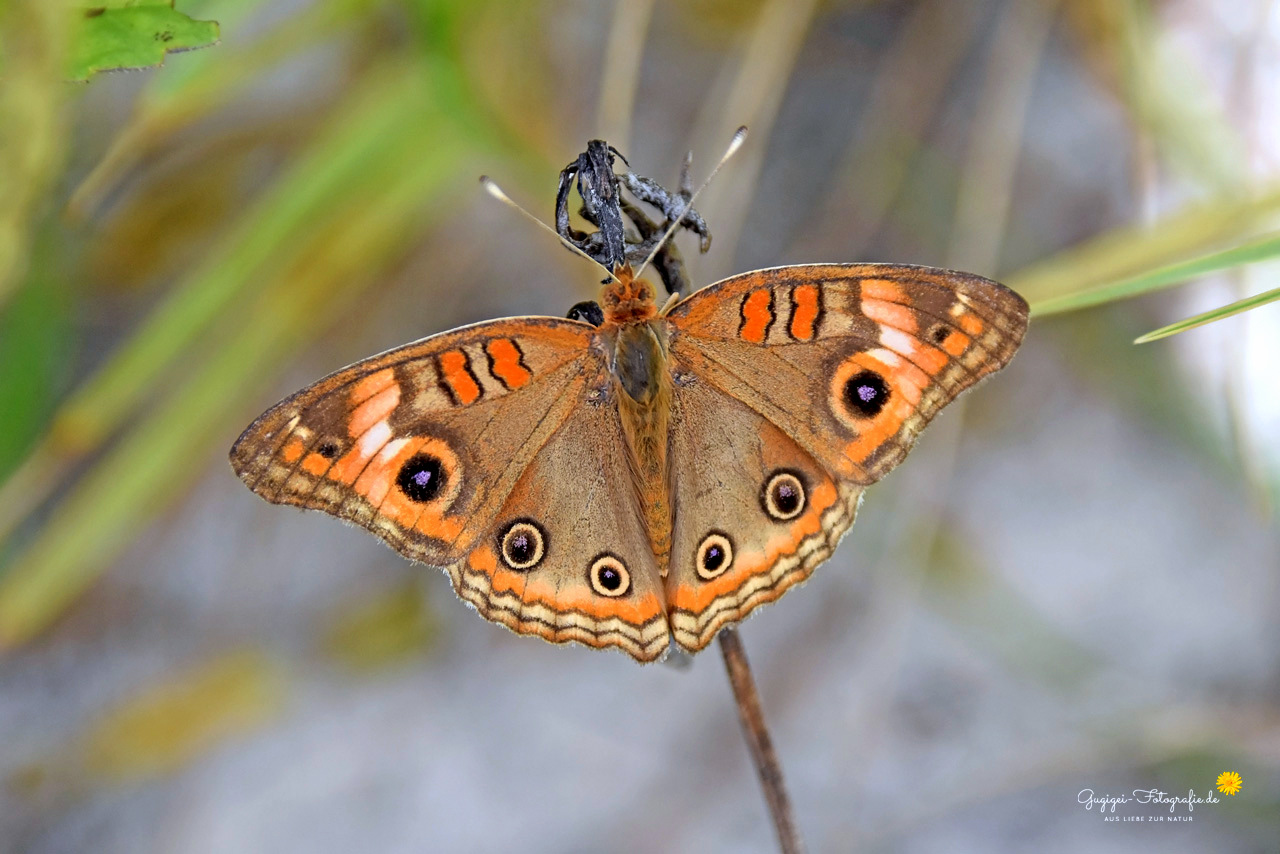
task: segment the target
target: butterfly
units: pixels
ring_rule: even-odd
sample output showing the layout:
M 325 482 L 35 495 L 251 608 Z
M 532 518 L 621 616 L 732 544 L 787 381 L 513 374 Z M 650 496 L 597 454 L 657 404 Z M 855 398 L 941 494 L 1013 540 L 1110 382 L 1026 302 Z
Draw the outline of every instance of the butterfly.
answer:
M 925 425 L 959 393 L 1008 364 L 1027 330 L 1028 305 L 1017 293 L 983 277 L 926 267 L 884 264 L 821 264 L 757 270 L 726 279 L 659 308 L 653 285 L 623 264 L 604 288 L 598 323 L 539 316 L 492 320 L 435 335 L 346 367 L 276 404 L 248 427 L 231 449 L 231 465 L 251 490 L 270 502 L 318 509 L 365 528 L 409 559 L 444 568 L 457 595 L 488 619 L 544 640 L 620 649 L 641 662 L 657 660 L 674 643 L 692 654 L 706 647 L 718 633 L 807 579 L 853 524 L 864 490 L 900 463 Z

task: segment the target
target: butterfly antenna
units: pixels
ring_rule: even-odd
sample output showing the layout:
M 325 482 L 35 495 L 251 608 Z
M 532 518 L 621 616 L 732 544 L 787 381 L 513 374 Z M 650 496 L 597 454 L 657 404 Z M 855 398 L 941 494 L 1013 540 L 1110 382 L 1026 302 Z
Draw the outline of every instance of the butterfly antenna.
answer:
M 617 280 L 616 275 L 604 265 L 560 234 L 555 230 L 519 205 L 513 200 L 490 178 L 482 175 L 479 180 L 485 190 L 493 197 L 513 208 L 538 226 L 546 230 L 556 237 L 561 243 L 577 254 L 604 270 L 610 280 Z
M 746 139 L 747 133 L 747 126 L 740 126 L 734 134 L 724 153 L 715 167 L 704 181 L 690 197 L 688 202 L 672 220 L 669 226 L 642 264 L 637 269 L 634 275 L 638 278 L 652 261 L 681 224 L 685 213 L 693 208 L 693 204 L 697 197 L 711 182 L 722 167 L 738 150 Z

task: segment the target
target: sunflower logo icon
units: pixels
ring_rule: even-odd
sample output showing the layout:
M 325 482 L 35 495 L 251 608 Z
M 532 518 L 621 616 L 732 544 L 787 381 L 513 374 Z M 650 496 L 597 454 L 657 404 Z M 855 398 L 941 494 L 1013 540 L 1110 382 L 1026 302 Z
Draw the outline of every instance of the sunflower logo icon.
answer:
M 1243 785 L 1243 781 L 1240 774 L 1234 771 L 1227 771 L 1219 774 L 1216 780 L 1216 786 L 1219 791 L 1228 796 L 1234 796 L 1240 791 Z

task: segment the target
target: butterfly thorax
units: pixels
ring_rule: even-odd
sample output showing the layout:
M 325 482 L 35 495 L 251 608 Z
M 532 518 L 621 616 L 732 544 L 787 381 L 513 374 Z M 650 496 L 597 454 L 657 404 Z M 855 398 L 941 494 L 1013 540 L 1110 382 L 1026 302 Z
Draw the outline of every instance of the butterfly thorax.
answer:
M 600 330 L 613 341 L 612 369 L 616 397 L 647 533 L 658 564 L 665 576 L 669 556 L 672 526 L 667 467 L 667 450 L 672 398 L 671 377 L 667 360 L 666 323 L 657 316 L 653 287 L 647 280 L 634 278 L 629 267 L 623 267 L 606 290 L 602 302 L 605 318 Z
M 604 315 L 603 329 L 634 323 L 642 323 L 655 317 L 658 313 L 655 298 L 655 289 L 649 281 L 635 276 L 630 265 L 623 265 L 615 271 L 613 280 L 606 286 L 601 302 Z

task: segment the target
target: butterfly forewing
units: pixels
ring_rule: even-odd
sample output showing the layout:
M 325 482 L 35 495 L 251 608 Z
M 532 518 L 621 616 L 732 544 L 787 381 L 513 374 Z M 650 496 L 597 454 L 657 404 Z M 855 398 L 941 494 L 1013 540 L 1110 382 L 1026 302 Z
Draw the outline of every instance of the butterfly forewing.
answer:
M 939 409 L 975 382 L 1006 365 L 1019 345 L 1027 325 L 1027 304 L 1015 293 L 990 280 L 961 273 L 900 265 L 809 265 L 762 270 L 725 280 L 691 296 L 668 314 L 674 328 L 671 354 L 678 367 L 740 400 L 792 437 L 837 475 L 864 485 L 876 481 L 901 461 L 918 434 Z
M 499 508 L 527 464 L 584 394 L 586 365 L 602 365 L 590 346 L 593 331 L 587 325 L 554 319 L 495 320 L 429 338 L 354 364 L 293 395 L 266 412 L 243 433 L 230 452 L 233 468 L 249 487 L 269 501 L 319 509 L 364 526 L 409 558 L 442 566 L 464 555 Z

